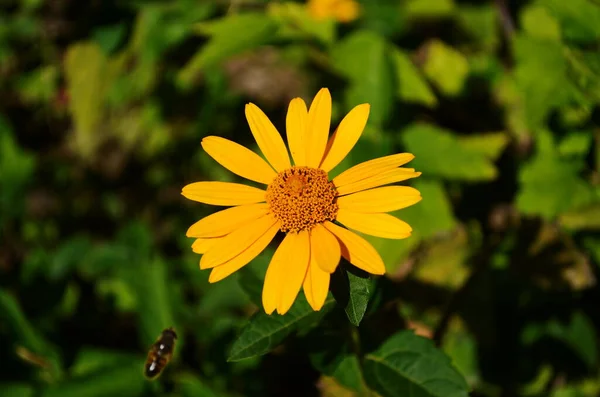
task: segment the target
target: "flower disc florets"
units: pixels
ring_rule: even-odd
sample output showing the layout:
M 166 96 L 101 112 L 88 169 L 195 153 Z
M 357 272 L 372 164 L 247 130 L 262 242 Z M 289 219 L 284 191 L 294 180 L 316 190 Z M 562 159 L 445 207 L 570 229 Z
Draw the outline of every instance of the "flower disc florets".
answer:
M 301 166 L 295 166 L 279 173 L 267 189 L 266 199 L 271 211 L 280 222 L 282 232 L 296 232 L 304 230 L 310 230 L 314 225 L 335 219 L 338 211 L 338 206 L 336 202 L 337 192 L 333 183 L 329 180 L 326 172 L 320 169 Z

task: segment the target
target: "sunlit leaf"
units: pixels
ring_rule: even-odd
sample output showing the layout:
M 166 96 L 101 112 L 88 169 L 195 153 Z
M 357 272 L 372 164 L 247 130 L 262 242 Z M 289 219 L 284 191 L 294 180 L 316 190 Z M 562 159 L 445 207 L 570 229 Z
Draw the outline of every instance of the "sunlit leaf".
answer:
M 335 37 L 335 20 L 329 19 L 317 20 L 310 15 L 306 5 L 289 2 L 284 2 L 280 3 L 268 3 L 268 14 L 279 20 L 281 27 L 277 34 L 284 38 L 313 37 L 326 44 L 333 44 Z
M 428 85 L 421 73 L 411 60 L 408 54 L 401 50 L 394 47 L 391 51 L 392 59 L 395 68 L 398 87 L 396 94 L 403 101 L 416 103 L 431 107 L 437 105 L 437 99 Z
M 529 5 L 524 8 L 520 15 L 522 26 L 523 24 L 523 29 L 529 36 L 544 39 L 559 41 L 561 38 L 561 34 L 560 27 L 556 19 L 551 14 L 547 8 L 537 5 Z
M 498 132 L 496 133 L 488 133 L 462 137 L 459 139 L 462 147 L 475 153 L 481 154 L 491 160 L 496 160 L 502 153 L 509 141 L 509 137 L 503 132 Z
M 591 43 L 600 39 L 600 8 L 598 4 L 593 1 L 585 0 L 562 1 L 560 0 L 540 0 L 539 3 L 547 7 L 550 12 L 559 20 L 565 38 L 571 40 L 582 43 Z
M 444 94 L 450 96 L 456 96 L 460 94 L 462 90 L 469 72 L 469 65 L 467 60 L 464 55 L 452 47 L 438 40 L 432 40 L 427 47 L 427 59 L 424 65 L 424 73 L 437 88 Z
M 337 44 L 332 50 L 331 56 L 334 68 L 349 80 L 349 86 L 346 92 L 345 99 L 346 107 L 350 108 L 361 103 L 369 103 L 371 107 L 369 122 L 380 126 L 391 114 L 394 93 L 392 75 L 392 65 L 390 61 L 385 40 L 378 34 L 364 30 L 360 30 L 353 33 Z
M 406 4 L 406 12 L 412 17 L 443 17 L 451 15 L 454 10 L 454 4 L 453 0 L 409 0 Z
M 478 153 L 469 146 L 465 147 L 451 132 L 435 126 L 426 124 L 413 124 L 405 129 L 402 134 L 402 140 L 408 150 L 416 156 L 411 165 L 428 176 L 438 176 L 443 178 L 455 180 L 478 181 L 492 180 L 496 177 L 497 171 L 493 164 L 484 153 Z
M 105 92 L 108 86 L 106 70 L 107 64 L 106 58 L 99 46 L 92 42 L 82 42 L 70 46 L 65 54 L 64 71 L 70 98 L 69 105 L 74 124 L 74 139 L 73 143 L 80 154 L 84 156 L 90 156 L 95 150 L 100 141 L 101 135 L 97 134 L 96 130 L 101 120 L 103 112 L 103 101 Z
M 581 162 L 560 159 L 551 136 L 548 132 L 542 132 L 538 137 L 538 147 L 537 152 L 533 159 L 521 168 L 519 178 L 521 186 L 517 199 L 517 207 L 525 213 L 539 215 L 547 219 L 551 219 L 564 212 L 588 205 L 595 200 L 595 195 L 590 185 L 585 182 L 579 175 L 581 168 Z
M 513 49 L 517 64 L 514 71 L 518 91 L 521 96 L 528 125 L 530 129 L 537 129 L 544 123 L 550 111 L 555 107 L 565 102 L 570 95 L 568 85 L 564 83 L 567 64 L 561 44 L 555 41 L 524 36 L 517 36 L 513 41 Z M 544 73 L 539 72 L 544 69 Z

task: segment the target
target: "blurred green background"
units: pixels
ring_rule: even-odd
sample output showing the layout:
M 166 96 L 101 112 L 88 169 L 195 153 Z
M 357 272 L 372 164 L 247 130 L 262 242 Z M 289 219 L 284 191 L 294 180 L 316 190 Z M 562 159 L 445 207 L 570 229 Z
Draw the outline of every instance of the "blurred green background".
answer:
M 1 0 L 0 5 L 0 396 L 341 396 L 394 395 L 366 372 L 363 380 L 363 357 L 392 335 L 408 327 L 433 340 L 465 378 L 473 396 L 600 396 L 599 362 L 600 290 L 597 283 L 600 255 L 600 3 L 596 0 L 361 0 L 354 20 L 336 20 L 336 4 L 331 6 L 331 17 L 320 19 L 303 2 L 247 0 L 213 1 L 189 0 Z M 237 181 L 200 149 L 201 137 L 217 134 L 256 149 L 242 111 L 247 101 L 259 105 L 283 133 L 288 100 L 300 96 L 309 102 L 320 87 L 329 87 L 334 100 L 333 125 L 357 103 L 371 103 L 371 117 L 363 138 L 337 172 L 357 162 L 405 150 L 417 156 L 410 165 L 424 174 L 410 184 L 420 190 L 424 201 L 397 214 L 413 226 L 414 236 L 403 241 L 371 239 L 385 260 L 389 275 L 369 284 L 371 300 L 359 329 L 347 321 L 340 305 L 328 304 L 329 311 L 289 325 L 260 352 L 272 352 L 240 361 L 226 361 L 237 355 L 230 349 L 254 313 L 262 310 L 256 299 L 272 249 L 266 252 L 241 272 L 210 286 L 184 233 L 192 223 L 216 209 L 186 200 L 179 193 L 186 183 L 203 180 Z M 162 329 L 173 325 L 180 334 L 175 358 L 158 381 L 148 382 L 141 376 L 147 351 Z M 311 6 L 328 10 L 327 1 L 313 1 Z

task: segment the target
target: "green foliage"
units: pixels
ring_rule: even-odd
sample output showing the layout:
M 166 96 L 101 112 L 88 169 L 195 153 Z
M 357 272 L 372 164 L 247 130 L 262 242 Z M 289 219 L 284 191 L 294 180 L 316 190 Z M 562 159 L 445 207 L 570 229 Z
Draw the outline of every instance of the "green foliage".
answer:
M 546 131 L 539 135 L 537 152 L 534 158 L 522 167 L 520 174 L 521 189 L 517 198 L 517 204 L 520 210 L 527 214 L 535 214 L 550 219 L 561 213 L 587 205 L 594 201 L 596 196 L 594 189 L 579 176 L 581 168 L 581 161 L 576 160 L 562 159 L 550 136 Z M 558 185 L 561 189 L 555 189 Z
M 303 296 L 300 295 L 290 310 L 285 316 L 269 315 L 265 314 L 264 311 L 259 311 L 252 317 L 244 328 L 231 348 L 228 361 L 237 361 L 264 354 L 270 351 L 280 344 L 283 339 L 291 333 L 305 327 L 312 325 L 320 319 L 329 310 L 334 306 L 334 299 L 329 296 L 320 312 L 314 312 Z
M 426 75 L 439 90 L 444 94 L 450 96 L 457 96 L 462 90 L 469 72 L 469 65 L 467 59 L 459 52 L 440 41 L 435 40 L 429 43 L 427 51 L 427 59 L 424 66 L 424 71 Z
M 0 116 L 0 220 L 3 224 L 13 217 L 21 215 L 24 207 L 21 199 L 25 190 L 31 182 L 35 168 L 35 157 L 19 147 L 13 136 L 12 130 L 5 119 Z
M 456 369 L 452 367 L 449 359 L 435 347 L 429 340 L 415 335 L 409 331 L 403 331 L 393 336 L 374 352 L 367 355 L 364 366 L 366 379 L 369 385 L 379 392 L 384 397 L 410 394 L 416 396 L 468 396 L 468 386 Z
M 422 124 L 417 124 L 407 127 L 402 133 L 402 141 L 410 152 L 417 157 L 411 165 L 430 176 L 437 176 L 445 179 L 454 180 L 479 181 L 494 179 L 497 173 L 496 169 L 486 153 L 490 151 L 493 153 L 499 151 L 494 145 L 501 148 L 501 144 L 494 142 L 495 136 L 489 136 L 486 144 L 465 143 L 456 137 L 450 132 L 432 125 Z
M 318 18 L 304 0 L 76 2 L 44 0 L 14 0 L 0 4 L 0 335 L 0 396 L 211 396 L 442 396 L 591 397 L 600 394 L 598 282 L 600 275 L 600 111 L 600 1 L 592 0 L 469 1 L 465 0 L 359 0 L 357 19 Z M 368 275 L 344 260 L 331 276 L 326 303 L 318 313 L 310 307 L 301 288 L 289 313 L 266 315 L 261 307 L 264 278 L 281 234 L 248 265 L 216 284 L 207 281 L 211 270 L 200 270 L 185 231 L 193 222 L 220 209 L 188 201 L 180 195 L 183 185 L 198 181 L 247 182 L 223 168 L 202 150 L 201 140 L 208 135 L 222 136 L 259 152 L 245 118 L 244 105 L 251 102 L 260 107 L 286 139 L 286 110 L 294 97 L 310 102 L 320 87 L 328 87 L 333 98 L 331 133 L 352 107 L 369 102 L 371 115 L 359 141 L 328 177 L 332 178 L 360 162 L 405 151 L 416 155 L 406 166 L 423 174 L 399 183 L 419 190 L 421 202 L 391 213 L 411 226 L 412 236 L 395 241 L 357 233 L 374 246 L 388 270 L 383 276 Z M 142 378 L 147 350 L 164 328 L 173 326 L 179 336 L 172 359 L 157 381 Z
M 354 33 L 343 40 L 332 50 L 332 57 L 333 67 L 349 80 L 349 87 L 344 98 L 347 110 L 359 103 L 371 103 L 371 111 L 369 121 L 377 125 L 384 123 L 389 116 L 392 108 L 394 91 L 391 84 L 392 78 L 392 67 L 390 63 L 384 38 L 373 32 L 363 30 Z

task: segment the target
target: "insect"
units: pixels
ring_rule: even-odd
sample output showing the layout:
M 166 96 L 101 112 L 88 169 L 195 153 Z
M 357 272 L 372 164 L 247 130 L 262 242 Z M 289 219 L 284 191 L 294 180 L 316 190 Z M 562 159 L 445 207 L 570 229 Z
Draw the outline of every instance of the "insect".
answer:
M 145 366 L 144 374 L 147 378 L 152 379 L 156 378 L 163 370 L 172 358 L 175 345 L 175 340 L 177 339 L 177 335 L 174 329 L 171 327 L 162 331 L 161 335 L 159 337 L 149 350 Z

